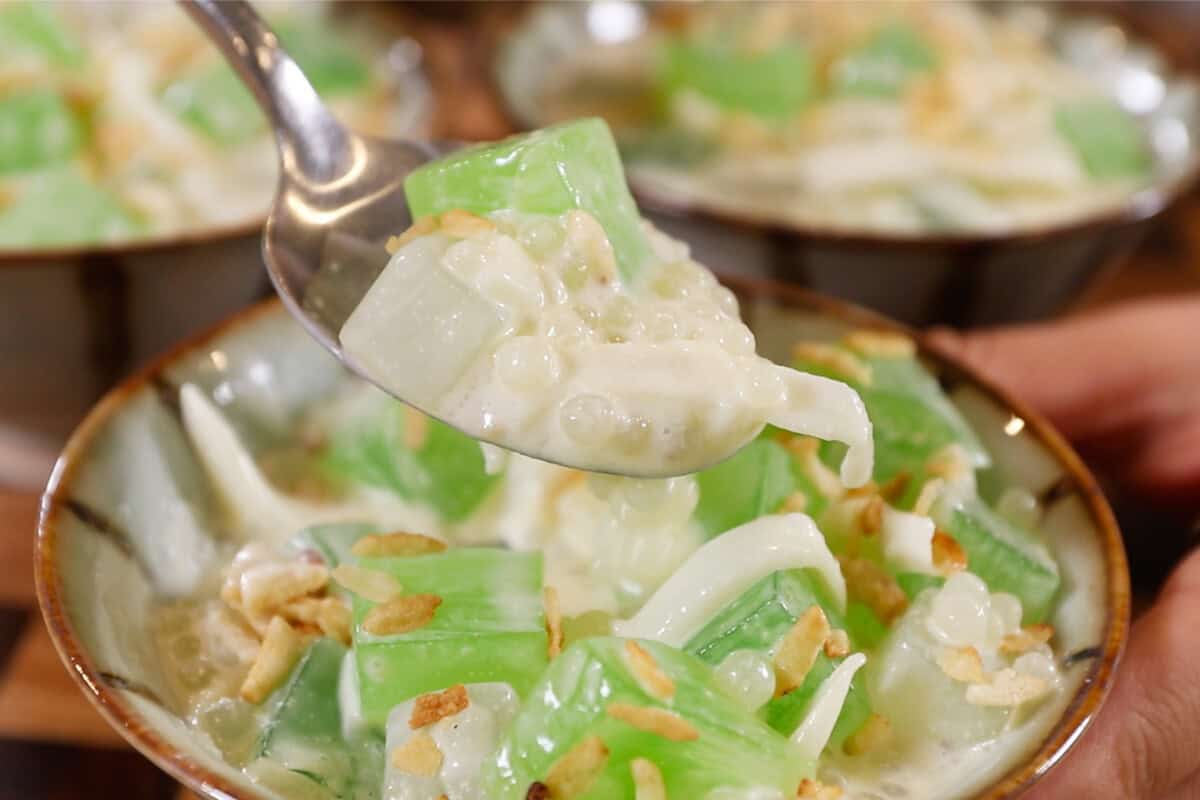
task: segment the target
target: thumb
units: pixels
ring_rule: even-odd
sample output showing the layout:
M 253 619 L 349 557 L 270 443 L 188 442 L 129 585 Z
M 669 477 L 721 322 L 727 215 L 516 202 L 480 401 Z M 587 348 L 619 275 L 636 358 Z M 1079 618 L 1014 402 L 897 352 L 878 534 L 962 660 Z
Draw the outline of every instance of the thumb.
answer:
M 1186 560 L 1167 583 L 1154 607 L 1135 624 L 1110 697 L 1073 752 L 1029 793 L 1030 800 L 1054 800 L 1058 798 L 1122 798 L 1126 800 L 1152 800 L 1169 796 L 1173 791 L 1198 790 L 1188 780 L 1200 783 L 1200 639 L 1195 634 L 1196 619 L 1200 617 L 1200 550 Z

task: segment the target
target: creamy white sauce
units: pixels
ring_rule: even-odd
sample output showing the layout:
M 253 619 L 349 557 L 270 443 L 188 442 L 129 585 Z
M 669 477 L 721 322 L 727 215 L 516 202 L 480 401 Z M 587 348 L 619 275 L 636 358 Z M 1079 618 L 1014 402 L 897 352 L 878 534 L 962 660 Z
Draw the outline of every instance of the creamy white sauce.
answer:
M 769 423 L 792 431 L 847 443 L 850 452 L 842 466 L 845 483 L 859 486 L 869 478 L 872 464 L 871 426 L 858 395 L 842 383 L 782 367 L 756 355 L 754 336 L 738 316 L 737 300 L 709 271 L 689 258 L 686 247 L 650 230 L 655 256 L 632 283 L 623 281 L 604 230 L 586 212 L 575 210 L 558 217 L 524 217 L 505 212 L 448 224 L 401 245 L 339 334 L 346 353 L 360 369 L 389 391 L 482 440 L 558 462 L 600 471 L 643 476 L 681 475 L 704 468 L 732 454 Z

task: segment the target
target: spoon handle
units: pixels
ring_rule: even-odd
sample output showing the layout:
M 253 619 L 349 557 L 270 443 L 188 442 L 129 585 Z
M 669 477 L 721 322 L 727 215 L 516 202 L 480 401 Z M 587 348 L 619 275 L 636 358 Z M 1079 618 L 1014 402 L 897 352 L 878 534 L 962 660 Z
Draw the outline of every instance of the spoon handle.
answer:
M 279 154 L 285 170 L 292 172 L 299 171 L 315 181 L 329 181 L 343 173 L 348 165 L 341 163 L 347 158 L 349 135 L 321 101 L 313 87 L 294 60 L 283 50 L 276 35 L 251 5 L 243 0 L 178 0 L 184 9 L 218 47 L 266 113 L 275 131 Z

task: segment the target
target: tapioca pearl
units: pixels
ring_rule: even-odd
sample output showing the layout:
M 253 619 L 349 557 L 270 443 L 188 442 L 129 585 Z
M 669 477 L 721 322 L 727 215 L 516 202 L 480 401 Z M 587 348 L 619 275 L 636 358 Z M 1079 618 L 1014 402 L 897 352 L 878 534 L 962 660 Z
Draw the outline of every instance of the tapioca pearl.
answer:
M 586 447 L 604 445 L 612 439 L 617 422 L 617 416 L 612 403 L 608 398 L 594 394 L 580 394 L 566 399 L 561 406 L 559 417 L 562 430 L 573 441 Z
M 1012 633 L 1020 628 L 1023 612 L 1020 600 L 1012 594 L 1001 592 L 991 594 L 991 613 L 999 620 L 1004 633 Z
M 532 257 L 540 261 L 546 261 L 555 255 L 564 245 L 566 235 L 562 225 L 557 219 L 545 218 L 531 220 L 521 227 L 517 239 Z
M 1017 672 L 1043 679 L 1052 684 L 1056 682 L 1058 677 L 1058 670 L 1052 652 L 1037 650 L 1021 654 L 1013 663 L 1013 667 Z
M 725 315 L 736 319 L 740 319 L 740 312 L 739 303 L 735 294 L 729 288 L 719 285 L 712 287 L 710 293 L 710 297 L 714 305 Z
M 1023 487 L 1010 487 L 1002 493 L 996 504 L 996 512 L 1008 521 L 1017 526 L 1027 528 L 1033 528 L 1037 526 L 1040 516 L 1040 509 L 1037 497 L 1031 492 Z
M 986 585 L 977 577 L 965 571 L 951 576 L 933 598 L 926 624 L 928 631 L 941 643 L 950 646 L 982 645 L 989 639 L 991 614 L 990 597 Z
M 596 219 L 586 212 L 579 210 L 571 210 L 564 215 L 566 238 L 571 248 L 590 267 L 589 274 L 592 279 L 602 283 L 612 282 L 617 279 L 616 261 L 611 245 L 603 228 Z
M 558 354 L 549 341 L 541 337 L 517 336 L 503 343 L 494 354 L 494 366 L 498 379 L 510 388 L 520 391 L 534 391 L 544 389 L 558 380 L 561 370 Z
M 542 335 L 558 343 L 575 343 L 583 341 L 590 337 L 590 330 L 584 322 L 575 312 L 568 308 L 550 308 L 542 317 L 540 323 L 540 328 Z
M 770 662 L 764 654 L 751 650 L 737 650 L 726 656 L 716 668 L 715 674 L 719 684 L 745 711 L 754 713 L 774 696 L 776 685 L 774 670 Z
M 679 322 L 677 316 L 669 310 L 663 309 L 652 309 L 642 317 L 646 337 L 653 341 L 672 341 L 679 337 Z
M 644 452 L 651 443 L 653 433 L 651 423 L 643 417 L 637 416 L 630 416 L 623 419 L 619 430 L 615 436 L 615 443 L 623 453 L 632 455 Z
M 468 285 L 475 285 L 477 277 L 487 262 L 486 254 L 492 238 L 489 234 L 457 241 L 448 247 L 442 257 L 442 264 L 455 276 Z
M 600 325 L 610 332 L 623 332 L 632 324 L 635 318 L 635 303 L 627 296 L 622 294 L 613 297 L 603 309 L 600 316 Z
M 600 314 L 596 309 L 589 305 L 584 303 L 579 303 L 574 306 L 573 311 L 586 327 L 590 331 L 594 331 L 599 327 L 600 319 Z
M 652 280 L 650 286 L 653 293 L 661 297 L 682 299 L 694 296 L 701 287 L 697 285 L 694 265 L 682 261 L 662 265 Z

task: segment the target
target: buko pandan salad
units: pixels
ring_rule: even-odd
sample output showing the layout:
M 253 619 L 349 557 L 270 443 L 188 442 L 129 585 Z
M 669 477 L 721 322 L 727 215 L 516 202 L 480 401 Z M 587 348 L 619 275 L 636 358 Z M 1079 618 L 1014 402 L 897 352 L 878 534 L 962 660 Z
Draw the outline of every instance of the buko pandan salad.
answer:
M 275 183 L 276 161 L 269 129 L 253 98 L 203 34 L 174 3 L 56 3 L 33 0 L 0 0 L 0 250 L 107 244 L 253 222 L 267 211 Z M 320 3 L 269 6 L 270 21 L 317 89 L 349 125 L 383 135 L 403 131 L 414 100 L 384 63 L 381 43 L 330 12 Z
M 792 369 L 842 386 L 834 405 L 791 399 L 805 414 L 802 434 L 768 425 L 726 461 L 677 478 L 643 479 L 585 472 L 494 450 L 360 382 L 349 384 L 296 422 L 293 439 L 251 455 L 212 397 L 191 384 L 180 390 L 184 426 L 227 513 L 230 550 L 206 593 L 164 604 L 156 616 L 155 639 L 184 716 L 252 779 L 283 796 L 364 800 L 662 800 L 790 800 L 794 798 L 935 798 L 968 795 L 1025 756 L 1061 711 L 1068 693 L 1049 623 L 1060 592 L 1059 570 L 1037 533 L 1038 502 L 1021 490 L 979 491 L 991 458 L 903 335 L 859 330 L 836 343 L 797 343 Z M 637 354 L 605 373 L 607 390 L 642 382 L 703 417 L 735 412 L 701 403 L 674 381 L 722 395 L 731 345 L 748 359 L 754 339 L 735 323 L 736 303 L 675 243 L 614 207 L 626 190 L 603 125 L 585 121 L 451 156 L 414 175 L 410 190 L 417 216 L 378 281 L 386 287 L 396 269 L 444 270 L 428 283 L 460 282 L 414 312 L 455 347 L 458 327 L 437 320 L 454 303 L 498 319 L 491 341 L 537 340 L 538 358 L 504 357 L 498 348 L 456 378 L 485 392 L 560 358 L 565 366 L 533 383 L 547 419 L 575 401 L 562 388 L 572 351 L 533 317 L 509 316 L 540 291 L 542 314 L 564 317 L 562 336 L 582 348 L 719 343 L 685 373 L 641 374 L 669 368 Z M 873 420 L 863 475 L 846 475 L 842 415 L 861 407 Z M 622 265 L 631 247 L 641 258 L 622 295 L 604 293 L 626 280 Z M 393 334 L 420 343 L 420 332 L 402 325 Z M 551 171 L 579 188 L 566 196 Z
M 570 57 L 567 67 L 546 81 L 541 105 L 552 119 L 590 113 L 611 118 L 638 186 L 710 208 L 814 227 L 883 233 L 999 232 L 1057 224 L 1119 205 L 1153 177 L 1152 151 L 1142 126 L 1112 98 L 1102 80 L 1111 70 L 1089 69 L 1064 57 L 1063 40 L 1045 9 L 960 2 L 873 2 L 827 3 L 763 2 L 752 4 L 700 4 L 693 8 L 668 7 L 651 19 L 650 32 L 629 42 L 584 49 Z

